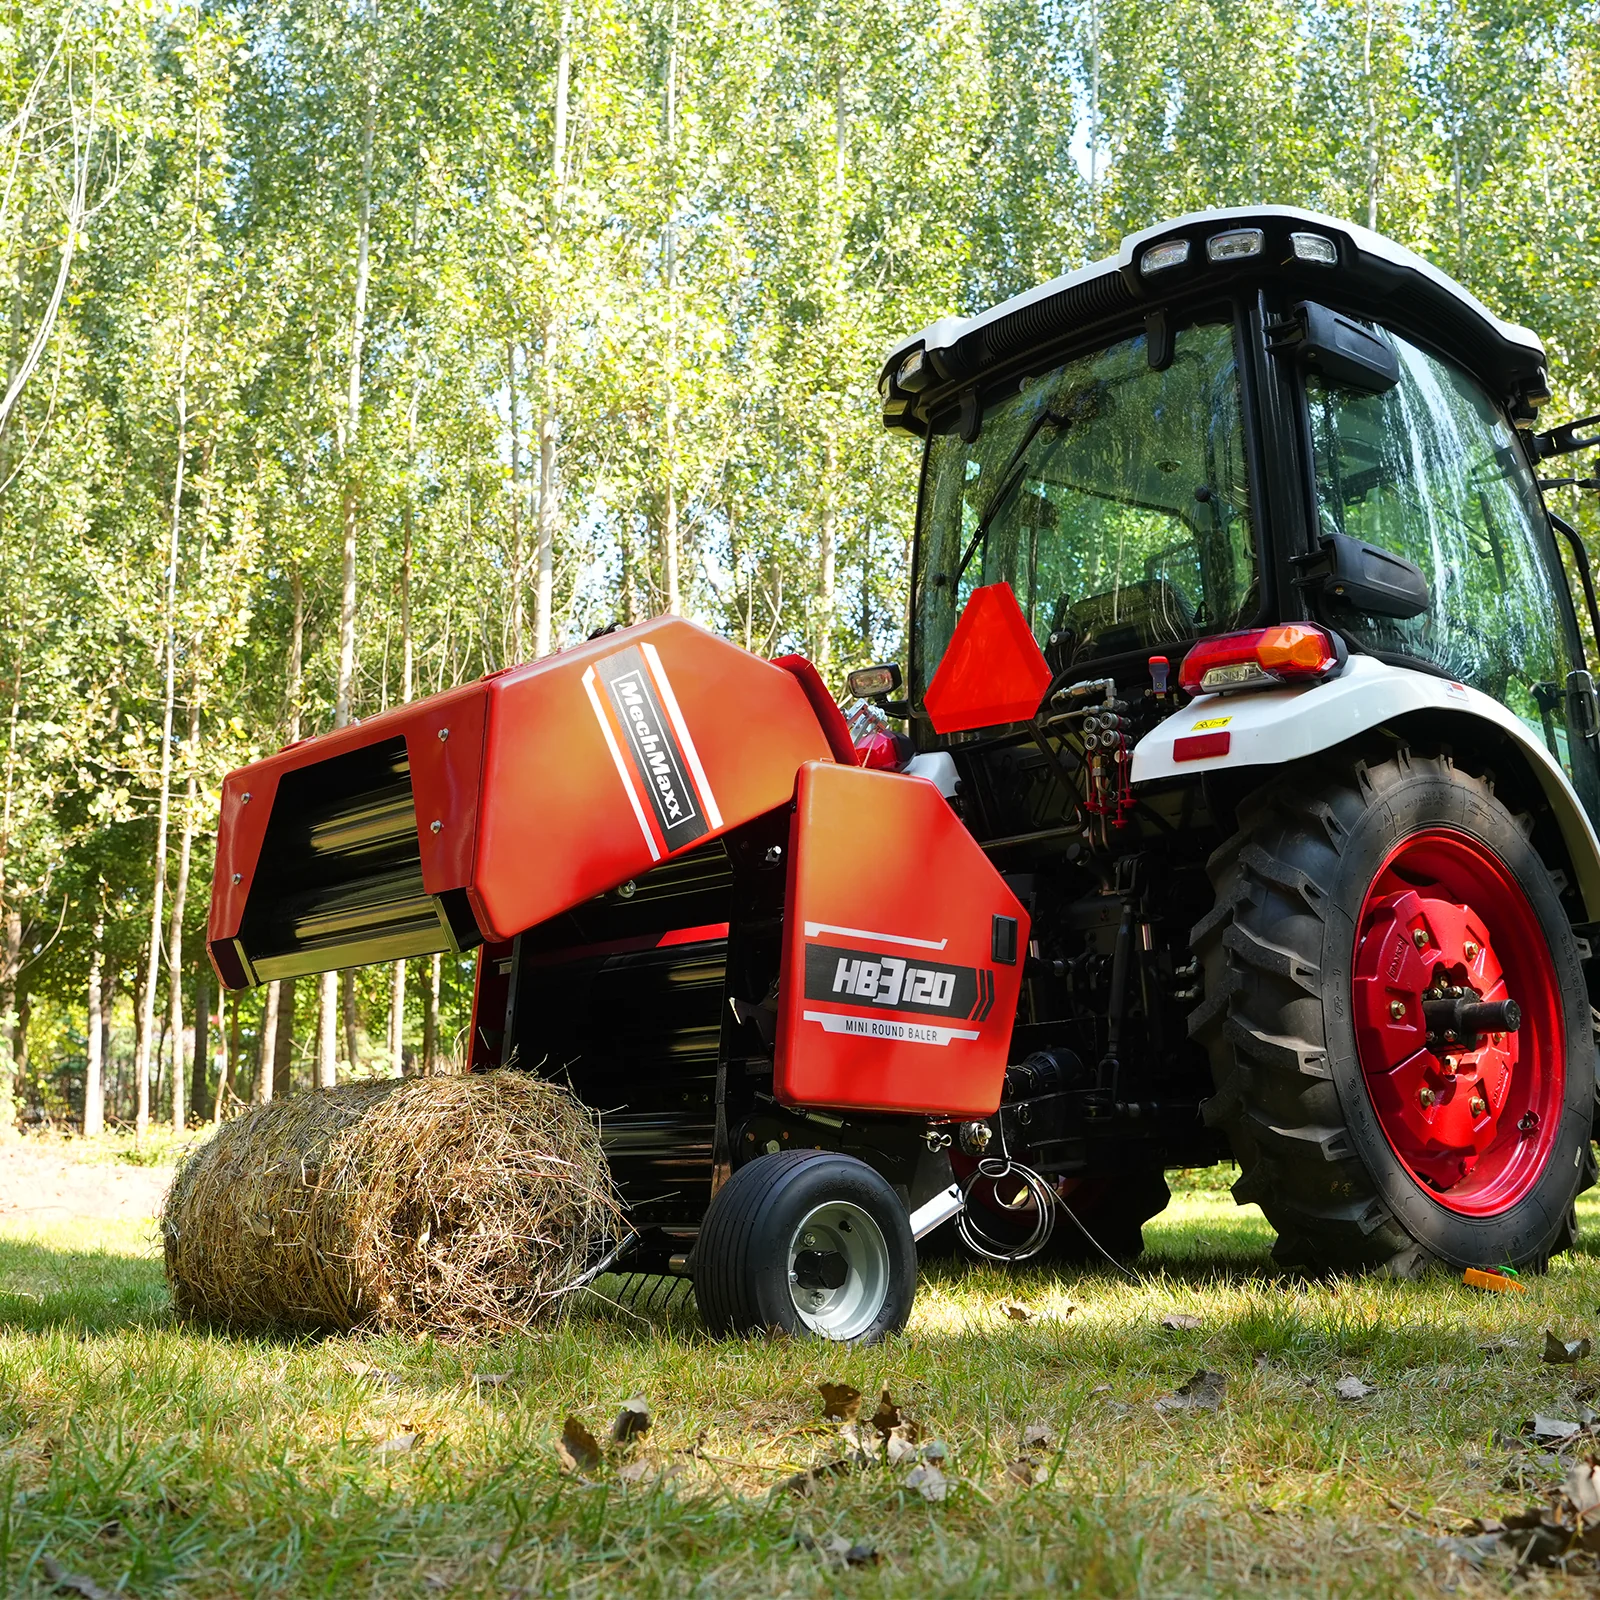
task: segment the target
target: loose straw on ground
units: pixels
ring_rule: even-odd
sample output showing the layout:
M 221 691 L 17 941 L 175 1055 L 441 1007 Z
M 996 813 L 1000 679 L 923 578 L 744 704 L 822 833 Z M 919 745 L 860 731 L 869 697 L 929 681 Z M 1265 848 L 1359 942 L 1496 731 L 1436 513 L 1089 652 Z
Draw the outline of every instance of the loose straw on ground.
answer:
M 592 1115 L 566 1089 L 518 1071 L 480 1075 L 365 1082 L 283 1098 L 226 1123 L 181 1164 L 167 1197 L 161 1221 L 168 1278 L 178 1312 L 244 1329 L 332 1332 L 363 1328 L 448 1335 L 518 1331 L 565 1303 L 562 1294 L 625 1228 Z

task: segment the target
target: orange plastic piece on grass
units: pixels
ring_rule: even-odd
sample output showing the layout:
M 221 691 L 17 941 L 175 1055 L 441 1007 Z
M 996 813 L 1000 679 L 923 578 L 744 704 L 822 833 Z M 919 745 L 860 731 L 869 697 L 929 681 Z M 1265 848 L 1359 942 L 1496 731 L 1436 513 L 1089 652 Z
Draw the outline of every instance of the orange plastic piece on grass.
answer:
M 1527 1293 L 1526 1286 L 1515 1279 L 1496 1272 L 1473 1268 L 1467 1268 L 1463 1274 L 1463 1281 L 1467 1286 L 1501 1292 Z

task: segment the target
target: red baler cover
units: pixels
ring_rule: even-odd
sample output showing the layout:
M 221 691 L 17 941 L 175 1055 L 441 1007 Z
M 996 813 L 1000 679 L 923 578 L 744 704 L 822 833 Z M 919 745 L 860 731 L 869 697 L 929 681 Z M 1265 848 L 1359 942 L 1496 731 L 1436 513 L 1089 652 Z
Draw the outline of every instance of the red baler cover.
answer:
M 776 1096 L 786 1104 L 957 1117 L 992 1115 L 999 1103 L 1029 935 L 1028 915 L 934 785 L 920 778 L 812 761 L 801 768 L 791 835 L 774 1083 Z
M 462 889 L 484 939 L 500 941 L 641 874 L 658 862 L 788 802 L 801 764 L 830 759 L 830 745 L 797 677 L 684 620 L 667 616 L 612 633 L 531 665 L 519 666 L 314 740 L 303 741 L 227 776 L 223 790 L 209 929 L 212 957 L 223 983 L 236 989 L 252 981 L 251 952 L 239 938 L 253 893 L 270 900 L 277 886 L 254 881 L 275 798 L 285 774 L 403 737 L 413 796 L 423 892 L 432 897 Z

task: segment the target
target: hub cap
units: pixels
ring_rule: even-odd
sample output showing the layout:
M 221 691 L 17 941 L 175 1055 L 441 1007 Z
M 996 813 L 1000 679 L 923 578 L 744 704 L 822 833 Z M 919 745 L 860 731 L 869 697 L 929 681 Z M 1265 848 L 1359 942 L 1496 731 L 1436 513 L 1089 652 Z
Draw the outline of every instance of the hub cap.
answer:
M 888 1245 L 878 1224 L 865 1210 L 849 1202 L 830 1202 L 811 1211 L 800 1225 L 788 1248 L 788 1274 L 791 1299 L 802 1322 L 817 1334 L 837 1341 L 862 1337 L 875 1322 L 887 1297 L 890 1273 Z
M 1395 847 L 1369 887 L 1357 928 L 1354 988 L 1356 1043 L 1364 1081 L 1388 1142 L 1409 1173 L 1444 1207 L 1464 1215 L 1485 1216 L 1504 1211 L 1528 1194 L 1543 1169 L 1554 1141 L 1564 1098 L 1565 1036 L 1560 993 L 1546 939 L 1532 906 L 1504 863 L 1483 844 L 1453 829 L 1419 831 Z M 1519 1030 L 1455 1034 L 1428 1023 L 1424 1003 L 1440 1018 L 1440 1001 L 1497 1002 L 1513 999 L 1522 1017 Z

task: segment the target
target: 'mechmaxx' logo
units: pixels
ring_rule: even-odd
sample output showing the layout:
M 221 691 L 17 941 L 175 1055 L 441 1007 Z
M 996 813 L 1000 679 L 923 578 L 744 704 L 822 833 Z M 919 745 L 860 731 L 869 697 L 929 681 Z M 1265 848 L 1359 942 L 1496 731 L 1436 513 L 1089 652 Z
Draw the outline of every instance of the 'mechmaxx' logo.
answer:
M 685 758 L 662 707 L 640 652 L 632 646 L 606 659 L 601 670 L 611 702 L 625 736 L 632 761 L 669 848 L 676 850 L 709 831 L 687 774 Z

